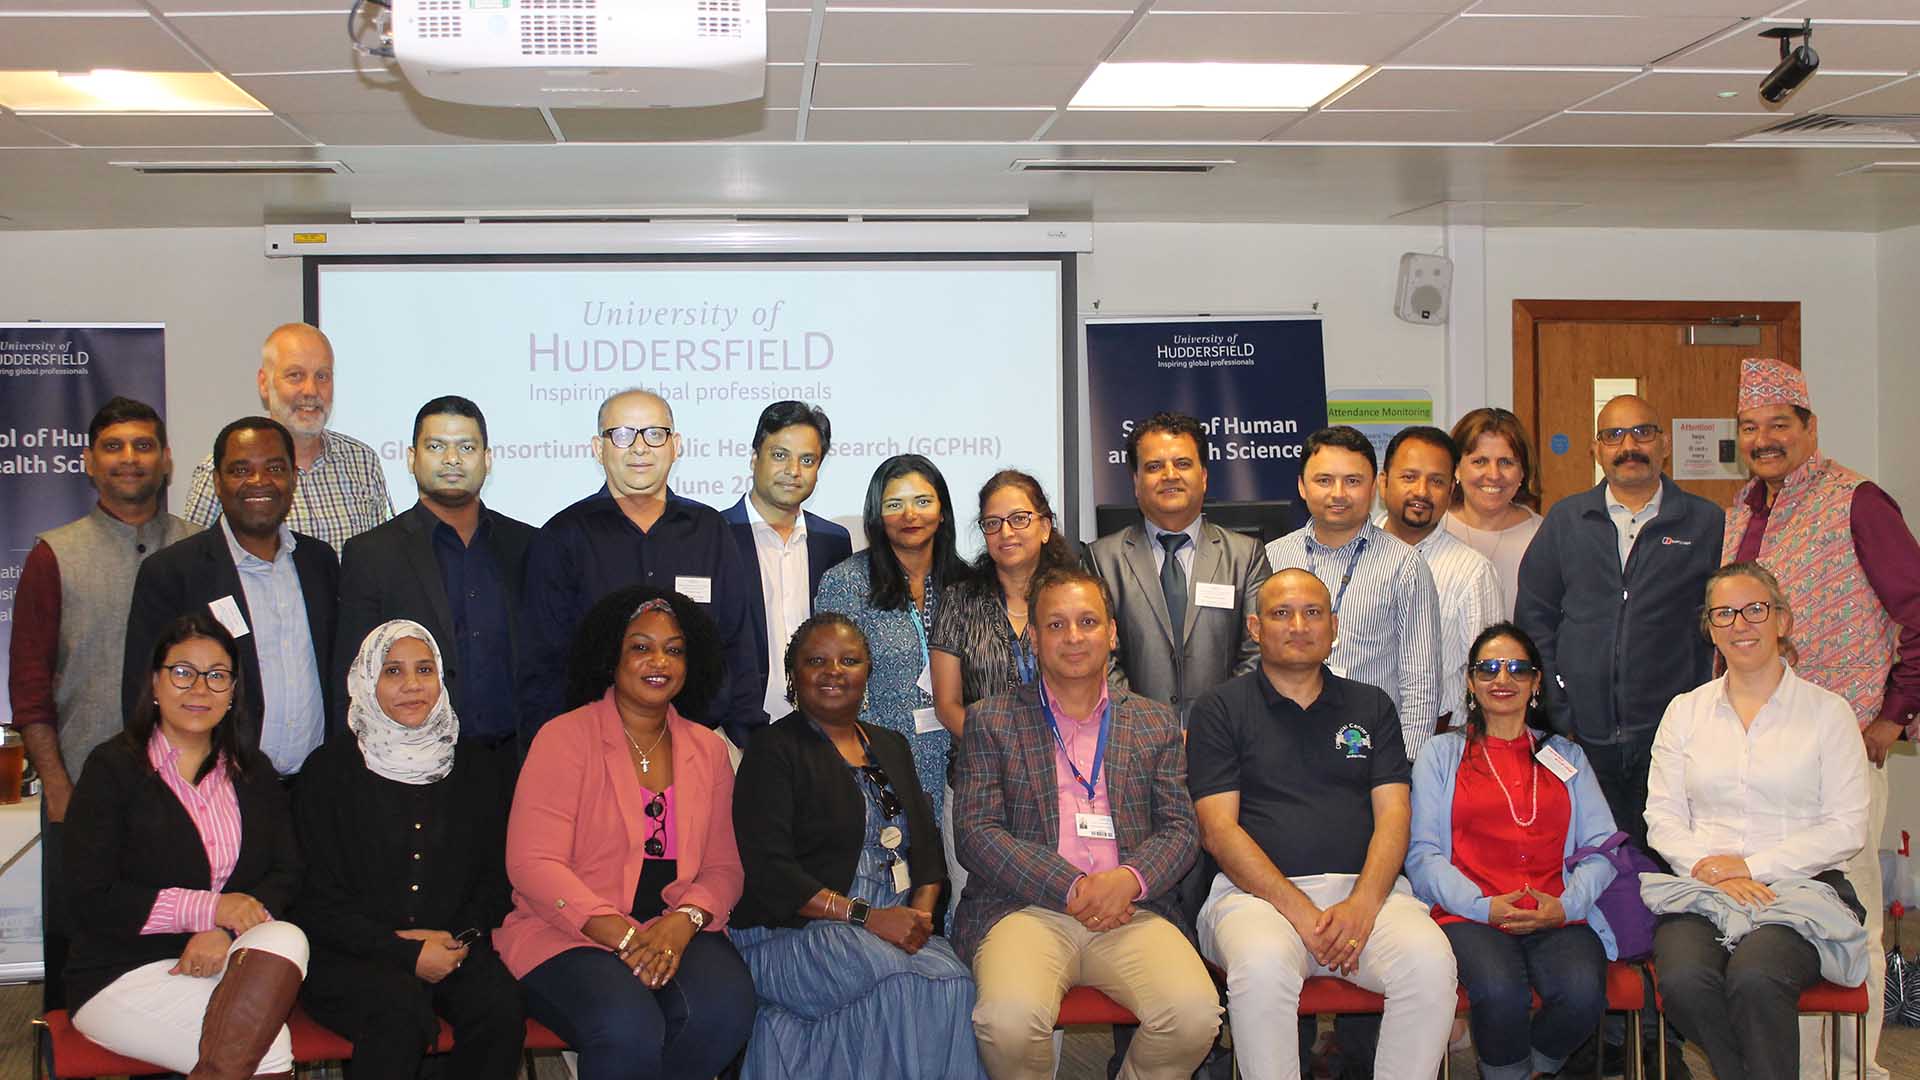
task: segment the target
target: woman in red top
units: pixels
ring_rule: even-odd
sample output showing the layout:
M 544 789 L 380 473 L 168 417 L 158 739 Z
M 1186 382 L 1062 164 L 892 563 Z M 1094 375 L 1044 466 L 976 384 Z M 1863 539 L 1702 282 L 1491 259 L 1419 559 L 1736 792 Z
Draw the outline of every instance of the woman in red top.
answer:
M 1576 848 L 1597 844 L 1615 833 L 1613 818 L 1578 746 L 1549 732 L 1547 713 L 1540 703 L 1541 659 L 1533 642 L 1518 627 L 1502 622 L 1483 630 L 1470 650 L 1466 729 L 1436 737 L 1422 749 L 1413 774 L 1411 835 L 1406 869 L 1416 895 L 1430 903 L 1456 954 L 1460 984 L 1468 991 L 1471 1027 L 1484 1078 L 1518 1080 L 1559 1071 L 1568 1055 L 1591 1034 L 1605 1011 L 1605 962 L 1616 955 L 1613 938 L 1594 902 L 1615 876 L 1611 864 L 1596 854 L 1563 873 L 1563 862 Z M 1536 991 L 1543 1003 L 1536 1014 L 1530 1008 Z

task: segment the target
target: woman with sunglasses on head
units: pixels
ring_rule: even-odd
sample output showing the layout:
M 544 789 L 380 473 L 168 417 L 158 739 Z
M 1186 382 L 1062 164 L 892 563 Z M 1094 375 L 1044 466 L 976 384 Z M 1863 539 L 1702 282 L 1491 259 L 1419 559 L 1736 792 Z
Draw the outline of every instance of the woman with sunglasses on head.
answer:
M 755 995 L 748 971 L 722 931 L 744 880 L 730 813 L 735 779 L 721 736 L 682 715 L 700 709 L 723 679 L 717 629 L 698 604 L 680 594 L 634 585 L 609 593 L 589 611 L 574 638 L 566 697 L 573 709 L 545 725 L 534 739 L 520 774 L 508 827 L 506 859 L 516 905 L 492 939 L 507 967 L 522 981 L 528 1014 L 552 1029 L 577 1051 L 580 1080 L 708 1080 L 735 1058 L 751 1029 Z
M 1758 563 L 1736 561 L 1709 577 L 1701 625 L 1724 661 L 1726 674 L 1671 700 L 1653 743 L 1646 818 L 1650 843 L 1671 866 L 1682 888 L 1736 905 L 1761 923 L 1729 949 L 1703 902 L 1682 913 L 1661 914 L 1653 948 L 1667 1015 L 1688 1039 L 1702 1045 L 1717 1076 L 1763 1080 L 1799 1075 L 1798 996 L 1822 977 L 1822 954 L 1807 937 L 1758 913 L 1791 897 L 1802 927 L 1833 925 L 1857 933 L 1864 913 L 1841 868 L 1868 841 L 1868 767 L 1855 716 L 1845 699 L 1801 679 L 1790 667 L 1792 618 L 1777 579 Z M 1658 912 L 1668 906 L 1648 892 L 1648 906 Z
M 982 1077 L 971 1020 L 975 986 L 946 939 L 936 936 L 931 915 L 946 873 L 937 829 L 904 736 L 858 719 L 871 667 L 866 641 L 850 618 L 822 612 L 798 627 L 785 656 L 795 713 L 756 733 L 742 762 L 734 797 L 734 818 L 747 880 L 730 932 L 753 974 L 760 1002 L 743 1074 L 751 1080 L 823 1076 Z
M 1454 499 L 1443 521 L 1447 529 L 1494 563 L 1499 576 L 1506 616 L 1512 619 L 1517 593 L 1519 564 L 1544 520 L 1534 509 L 1539 503 L 1530 442 L 1516 415 L 1506 409 L 1478 408 L 1462 416 L 1450 433 L 1459 452 Z
M 459 740 L 460 724 L 445 688 L 440 647 L 424 625 L 395 619 L 371 630 L 347 671 L 348 727 L 308 757 L 295 797 L 295 816 L 307 872 L 296 913 L 313 939 L 313 957 L 303 996 L 312 1017 L 354 1043 L 354 1080 L 412 1080 L 439 1034 L 439 1016 L 450 1022 L 455 1040 L 447 1075 L 473 1080 L 512 1080 L 519 1070 L 525 1026 L 520 991 L 487 937 L 511 904 L 504 862 L 506 816 L 500 771 L 475 743 Z
M 286 794 L 274 767 L 237 728 L 246 704 L 230 635 L 214 618 L 199 612 L 178 618 L 163 630 L 152 654 L 149 685 L 121 733 L 92 751 L 66 816 L 67 888 L 75 927 L 66 972 L 73 1024 L 82 1034 L 110 1050 L 204 1080 L 294 1076 L 291 1037 L 285 1025 L 307 967 L 308 941 L 299 928 L 281 919 L 302 876 Z
M 1481 631 L 1469 652 L 1465 727 L 1435 737 L 1423 748 L 1413 770 L 1411 834 L 1406 869 L 1417 896 L 1428 903 L 1454 949 L 1460 981 L 1470 1000 L 1470 1025 L 1484 1078 L 1518 1080 L 1559 1071 L 1568 1056 L 1593 1033 L 1605 1011 L 1605 963 L 1618 955 L 1613 936 L 1595 902 L 1616 874 L 1604 856 L 1590 855 L 1565 872 L 1563 863 L 1576 849 L 1599 844 L 1617 831 L 1606 801 L 1578 746 L 1550 732 L 1548 712 L 1540 703 L 1541 661 L 1535 644 L 1512 623 L 1497 623 Z M 1536 991 L 1542 1002 L 1537 1013 L 1530 1006 Z

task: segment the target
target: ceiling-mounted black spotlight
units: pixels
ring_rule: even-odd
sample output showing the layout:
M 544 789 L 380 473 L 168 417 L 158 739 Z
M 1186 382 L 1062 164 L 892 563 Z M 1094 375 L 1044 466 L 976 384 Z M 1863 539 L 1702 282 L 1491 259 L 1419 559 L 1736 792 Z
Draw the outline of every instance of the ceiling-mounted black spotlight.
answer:
M 1806 20 L 1801 28 L 1780 27 L 1763 31 L 1760 36 L 1779 39 L 1780 45 L 1780 59 L 1777 65 L 1760 83 L 1759 92 L 1763 100 L 1771 104 L 1780 103 L 1816 72 L 1819 64 L 1819 56 L 1810 46 L 1812 32 L 1810 20 Z M 1791 41 L 1797 37 L 1805 39 L 1796 46 Z

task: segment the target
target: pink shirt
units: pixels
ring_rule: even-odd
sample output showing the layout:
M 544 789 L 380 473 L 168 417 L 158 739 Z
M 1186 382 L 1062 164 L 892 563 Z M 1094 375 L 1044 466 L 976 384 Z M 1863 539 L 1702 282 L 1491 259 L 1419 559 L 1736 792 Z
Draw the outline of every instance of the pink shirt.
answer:
M 220 893 L 234 870 L 241 847 L 241 819 L 237 795 L 223 757 L 218 761 L 197 786 L 181 777 L 175 766 L 181 751 L 169 744 L 156 726 L 149 741 L 148 757 L 153 769 L 186 810 L 202 840 L 211 873 L 208 891 L 171 887 L 160 890 L 140 934 L 194 933 L 215 929 L 215 912 Z
M 1076 814 L 1087 813 L 1112 817 L 1108 793 L 1105 761 L 1095 779 L 1092 799 L 1073 773 L 1076 766 L 1083 777 L 1091 770 L 1098 745 L 1101 723 L 1111 703 L 1105 686 L 1091 714 L 1080 718 L 1069 715 L 1042 679 L 1043 689 L 1058 731 L 1055 758 L 1059 820 L 1058 851 L 1064 859 L 1087 875 L 1120 867 L 1117 839 L 1096 839 L 1078 834 Z M 1127 867 L 1140 882 L 1139 897 L 1145 896 L 1145 882 L 1134 868 Z

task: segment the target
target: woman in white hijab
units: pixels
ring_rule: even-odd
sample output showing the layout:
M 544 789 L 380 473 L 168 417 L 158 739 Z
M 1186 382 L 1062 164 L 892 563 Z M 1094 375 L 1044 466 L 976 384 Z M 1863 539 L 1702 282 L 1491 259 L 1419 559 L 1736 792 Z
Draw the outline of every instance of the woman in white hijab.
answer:
M 308 870 L 297 908 L 314 948 L 303 999 L 312 1017 L 354 1042 L 355 1080 L 412 1080 L 438 1035 L 438 1016 L 450 1023 L 455 1040 L 446 1075 L 479 1080 L 510 1080 L 518 1071 L 525 1029 L 518 986 L 491 947 L 489 936 L 510 906 L 503 854 L 508 796 L 496 771 L 459 742 L 459 724 L 443 684 L 441 652 L 429 631 L 417 623 L 397 619 L 378 626 L 366 637 L 348 673 L 348 731 L 335 735 L 308 759 L 295 792 L 295 817 Z

